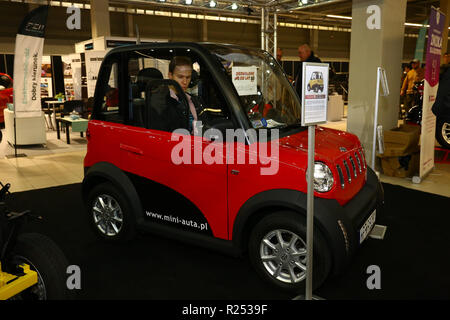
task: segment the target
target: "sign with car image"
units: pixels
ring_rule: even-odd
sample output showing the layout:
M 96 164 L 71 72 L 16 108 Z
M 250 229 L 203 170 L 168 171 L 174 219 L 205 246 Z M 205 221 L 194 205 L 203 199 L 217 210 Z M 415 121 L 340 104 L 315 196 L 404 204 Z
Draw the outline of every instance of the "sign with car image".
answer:
M 303 65 L 303 79 L 302 102 L 302 125 L 310 125 L 324 123 L 327 121 L 328 89 L 329 71 L 329 65 L 320 63 L 309 63 L 305 62 Z

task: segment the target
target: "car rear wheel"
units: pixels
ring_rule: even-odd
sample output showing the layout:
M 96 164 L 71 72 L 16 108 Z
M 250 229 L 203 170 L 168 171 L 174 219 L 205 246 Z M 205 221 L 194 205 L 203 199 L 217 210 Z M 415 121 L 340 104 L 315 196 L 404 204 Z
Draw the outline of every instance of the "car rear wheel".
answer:
M 249 256 L 253 266 L 257 272 L 262 278 L 278 288 L 286 291 L 299 293 L 305 291 L 307 249 L 306 242 L 306 222 L 303 216 L 290 212 L 276 212 L 262 219 L 254 228 L 251 235 L 249 243 Z M 318 229 L 314 229 L 313 280 L 313 289 L 317 288 L 321 285 L 328 275 L 331 268 L 331 255 L 327 245 L 322 235 Z
M 440 145 L 445 148 L 450 149 L 450 121 L 442 120 L 443 119 L 438 119 L 437 123 L 436 132 L 436 138 Z
M 135 234 L 135 219 L 128 201 L 124 195 L 115 187 L 108 183 L 102 183 L 93 188 L 89 194 L 88 201 L 88 214 L 91 227 L 94 229 L 95 233 L 103 239 L 111 241 L 126 241 L 132 239 Z

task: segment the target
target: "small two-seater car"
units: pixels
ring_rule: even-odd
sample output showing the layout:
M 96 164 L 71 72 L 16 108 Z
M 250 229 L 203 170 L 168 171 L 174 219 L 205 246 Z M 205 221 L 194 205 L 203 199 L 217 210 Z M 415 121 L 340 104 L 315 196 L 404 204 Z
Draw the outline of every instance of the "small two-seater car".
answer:
M 215 249 L 238 256 L 248 254 L 255 269 L 263 278 L 282 289 L 297 291 L 304 289 L 306 273 L 307 128 L 301 126 L 301 103 L 277 61 L 267 52 L 237 46 L 206 43 L 149 43 L 115 48 L 106 55 L 98 75 L 93 110 L 87 131 L 88 147 L 84 161 L 85 173 L 82 190 L 90 223 L 99 237 L 111 241 L 127 241 L 139 231 L 145 231 Z M 366 164 L 364 151 L 357 137 L 349 133 L 317 127 L 316 136 L 314 178 L 315 199 L 313 287 L 317 287 L 329 276 L 343 271 L 356 250 L 360 248 L 375 223 L 376 211 L 383 203 L 383 192 L 377 176 Z M 189 103 L 179 84 L 168 77 L 170 61 L 176 56 L 189 57 L 193 63 L 191 81 L 186 92 L 202 101 L 202 110 L 197 114 L 202 123 L 196 133 L 189 128 Z M 107 100 L 111 91 L 118 92 L 117 106 Z

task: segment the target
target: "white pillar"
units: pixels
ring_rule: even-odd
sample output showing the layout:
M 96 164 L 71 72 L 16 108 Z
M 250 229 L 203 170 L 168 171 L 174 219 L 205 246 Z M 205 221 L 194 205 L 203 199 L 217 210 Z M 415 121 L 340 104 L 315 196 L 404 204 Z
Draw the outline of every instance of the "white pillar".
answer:
M 92 38 L 95 38 L 103 36 L 111 36 L 110 25 L 109 2 L 109 0 L 90 0 L 91 7 L 90 11 L 91 17 L 91 28 Z
M 383 126 L 383 130 L 389 130 L 397 126 L 400 95 L 401 64 L 403 53 L 404 27 L 406 12 L 406 0 L 354 0 L 352 7 L 352 24 L 349 79 L 349 97 L 347 127 L 348 131 L 357 135 L 363 145 L 366 152 L 366 159 L 372 159 L 372 146 L 376 91 L 377 71 L 378 66 L 385 68 L 390 91 L 390 95 L 386 97 L 380 97 L 379 102 L 378 124 Z M 379 28 L 372 29 L 376 24 L 376 12 L 372 9 L 379 10 Z

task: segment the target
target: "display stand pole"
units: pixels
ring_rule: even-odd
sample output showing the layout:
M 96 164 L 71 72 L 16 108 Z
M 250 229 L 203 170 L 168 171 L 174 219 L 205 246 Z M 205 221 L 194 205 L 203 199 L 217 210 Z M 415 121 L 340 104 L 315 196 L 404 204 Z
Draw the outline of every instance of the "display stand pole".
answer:
M 328 96 L 328 78 L 329 64 L 304 62 L 302 66 L 302 75 L 301 114 L 301 126 L 308 126 L 308 163 L 306 176 L 307 184 L 307 199 L 306 244 L 305 294 L 294 298 L 293 300 L 324 300 L 313 295 L 313 264 L 314 216 L 314 183 L 315 161 L 315 137 L 316 125 L 327 122 Z M 306 83 L 311 79 L 316 79 L 314 75 L 318 75 L 321 74 L 321 78 L 323 82 L 322 94 L 307 87 Z
M 373 135 L 372 156 L 371 166 L 374 171 L 376 171 L 375 167 L 376 151 L 377 134 L 378 116 L 379 103 L 380 87 L 380 81 L 381 69 L 382 68 L 378 67 L 377 72 L 377 81 L 376 90 L 375 109 L 374 122 Z
M 378 66 L 377 71 L 377 80 L 376 91 L 375 108 L 374 123 L 373 134 L 372 157 L 371 168 L 376 172 L 375 164 L 376 154 L 377 138 L 378 116 L 379 107 L 380 87 L 380 83 L 383 89 L 383 96 L 389 96 L 389 89 L 387 80 L 384 69 Z
M 314 219 L 314 167 L 315 145 L 315 132 L 316 126 L 311 124 L 308 128 L 308 166 L 307 173 L 308 171 L 307 186 L 307 241 L 306 270 L 306 287 L 305 300 L 312 300 L 312 294 L 313 288 L 312 284 L 313 272 L 313 235 L 314 225 L 313 227 Z
M 141 43 L 140 38 L 140 36 L 138 24 L 135 24 L 136 34 L 136 44 L 140 44 Z
M 14 143 L 15 157 L 17 157 L 17 141 L 16 126 L 16 116 L 14 112 Z
M 308 125 L 308 156 L 307 179 L 307 214 L 306 237 L 306 270 L 305 291 L 305 295 L 300 295 L 293 298 L 293 300 L 325 300 L 317 296 L 313 296 L 313 248 L 314 216 L 314 182 L 315 136 L 316 125 Z

